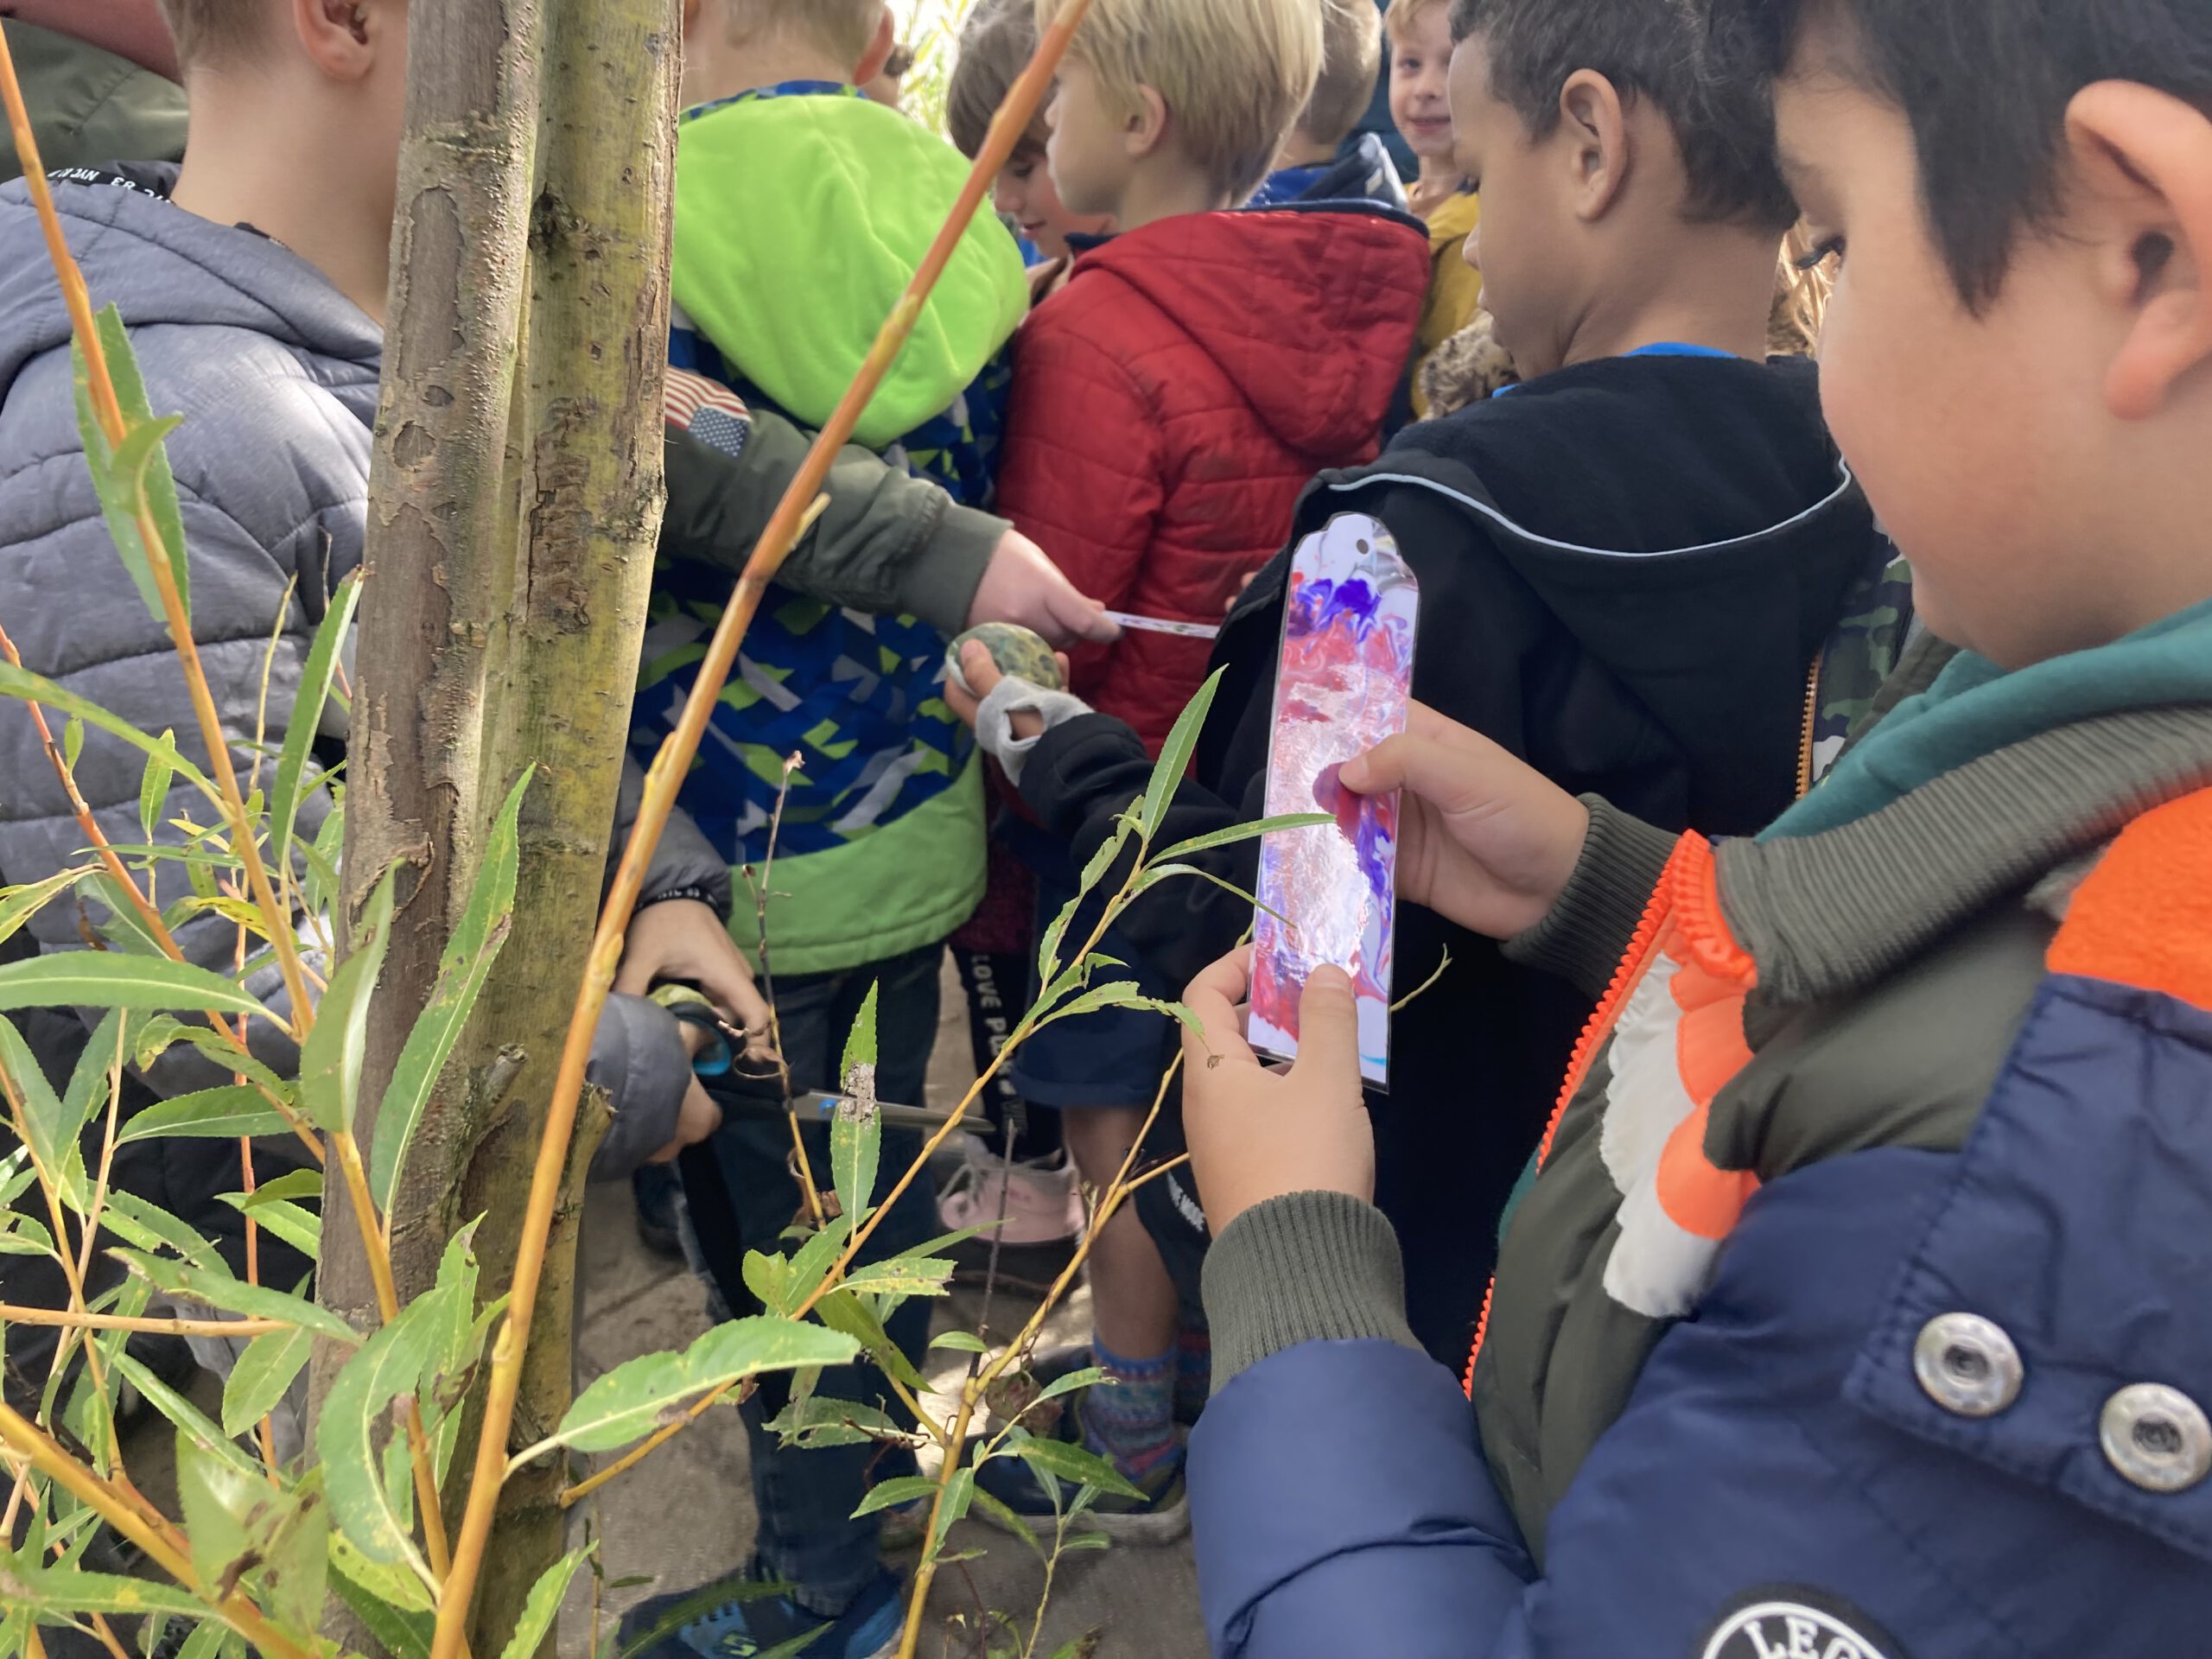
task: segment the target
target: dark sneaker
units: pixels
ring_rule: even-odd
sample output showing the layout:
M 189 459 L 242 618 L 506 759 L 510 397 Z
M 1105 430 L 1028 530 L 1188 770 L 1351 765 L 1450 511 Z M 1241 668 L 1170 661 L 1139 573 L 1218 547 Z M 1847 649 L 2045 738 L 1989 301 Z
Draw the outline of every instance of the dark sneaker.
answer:
M 684 1259 L 677 1213 L 682 1191 L 681 1178 L 672 1166 L 647 1165 L 632 1173 L 632 1181 L 637 1211 L 639 1237 L 651 1253 L 680 1262 Z
M 1164 1545 L 1181 1540 L 1189 1531 L 1190 1518 L 1180 1449 L 1135 1482 L 1140 1496 L 1100 1491 L 1073 1521 L 1071 1530 L 1101 1533 L 1118 1541 L 1141 1546 Z M 1054 1534 L 1058 1516 L 1071 1510 L 1082 1488 L 1056 1476 L 1040 1474 L 1028 1461 L 1009 1454 L 991 1459 L 977 1473 L 976 1484 L 1034 1535 L 1048 1537 Z M 1079 1393 L 1070 1396 L 1053 1435 L 1070 1446 L 1082 1447 Z M 1006 1529 L 1005 1515 L 997 1508 L 978 1504 L 970 1515 Z
M 887 1573 L 880 1573 L 842 1616 L 833 1619 L 813 1613 L 793 1601 L 780 1586 L 741 1575 L 690 1592 L 652 1598 L 624 1615 L 620 1626 L 620 1647 L 636 1659 L 890 1659 L 897 1651 L 905 1624 L 900 1581 Z

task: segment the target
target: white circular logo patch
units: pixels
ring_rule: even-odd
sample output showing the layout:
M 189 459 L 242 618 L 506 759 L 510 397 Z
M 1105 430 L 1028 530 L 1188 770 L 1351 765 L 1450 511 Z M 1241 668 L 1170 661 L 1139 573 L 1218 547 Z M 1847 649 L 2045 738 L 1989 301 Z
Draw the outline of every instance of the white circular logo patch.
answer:
M 1745 1599 L 1721 1618 L 1700 1655 L 1700 1659 L 1906 1659 L 1900 1649 L 1864 1633 L 1838 1611 L 1764 1592 Z

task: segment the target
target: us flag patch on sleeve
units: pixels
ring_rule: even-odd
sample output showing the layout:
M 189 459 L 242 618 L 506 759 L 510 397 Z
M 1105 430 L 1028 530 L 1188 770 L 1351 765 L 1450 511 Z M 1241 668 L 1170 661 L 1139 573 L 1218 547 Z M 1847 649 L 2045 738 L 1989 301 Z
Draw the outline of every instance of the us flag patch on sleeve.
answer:
M 1771 1586 L 1745 1592 L 1728 1605 L 1695 1654 L 1695 1659 L 1910 1659 L 1870 1618 L 1833 1597 L 1802 1586 Z

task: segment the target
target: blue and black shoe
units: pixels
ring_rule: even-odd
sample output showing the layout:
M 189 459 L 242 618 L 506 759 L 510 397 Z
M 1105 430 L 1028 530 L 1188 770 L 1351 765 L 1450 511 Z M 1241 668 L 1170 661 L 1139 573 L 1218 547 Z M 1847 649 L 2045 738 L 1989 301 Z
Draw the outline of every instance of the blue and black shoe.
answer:
M 620 1623 L 620 1645 L 637 1659 L 888 1659 L 896 1653 L 905 1623 L 900 1580 L 880 1571 L 845 1613 L 833 1618 L 812 1612 L 792 1599 L 786 1586 L 741 1574 L 690 1592 L 654 1597 L 626 1613 Z

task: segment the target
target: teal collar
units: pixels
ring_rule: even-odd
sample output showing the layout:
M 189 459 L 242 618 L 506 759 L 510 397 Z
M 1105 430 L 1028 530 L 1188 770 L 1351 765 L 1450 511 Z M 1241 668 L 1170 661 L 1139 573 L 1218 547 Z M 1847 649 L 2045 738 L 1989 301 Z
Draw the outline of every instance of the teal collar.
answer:
M 2105 645 L 2063 656 L 2008 673 L 1985 658 L 1962 652 L 1926 692 L 1900 704 L 1872 733 L 1846 754 L 1822 785 L 1777 821 L 1761 839 L 1816 835 L 1859 820 L 1961 766 L 2063 726 L 2131 710 L 2212 703 L 2212 600 Z

